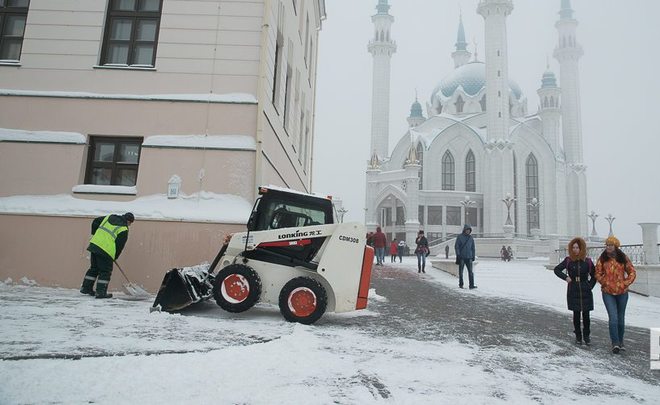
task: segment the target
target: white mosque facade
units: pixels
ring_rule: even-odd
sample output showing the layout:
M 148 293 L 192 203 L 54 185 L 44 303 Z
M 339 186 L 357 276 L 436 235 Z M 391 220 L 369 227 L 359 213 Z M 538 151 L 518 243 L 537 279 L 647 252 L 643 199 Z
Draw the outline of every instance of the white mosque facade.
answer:
M 485 21 L 485 62 L 479 61 L 468 52 L 462 20 L 459 25 L 455 52 L 451 53 L 456 67 L 435 88 L 424 110 L 416 99 L 408 116 L 409 128 L 390 153 L 388 147 L 390 59 L 397 50 L 390 31 L 394 18 L 390 15 L 388 0 L 379 0 L 374 17 L 375 36 L 368 45 L 374 59 L 371 148 L 366 179 L 366 220 L 369 230 L 381 225 L 390 238 L 404 239 L 411 243 L 419 229 L 424 229 L 432 240 L 449 238 L 462 230 L 463 224 L 469 223 L 477 236 L 499 238 L 562 239 L 577 235 L 587 236 L 586 167 L 583 162 L 578 62 L 583 52 L 576 39 L 576 22 L 569 0 L 562 0 L 557 24 L 558 42 L 553 54 L 560 66 L 560 84 L 553 72 L 548 70 L 540 76 L 540 87 L 537 91 L 539 110 L 529 114 L 527 99 L 520 88 L 508 75 L 506 20 L 513 10 L 513 0 L 480 0 L 477 11 Z

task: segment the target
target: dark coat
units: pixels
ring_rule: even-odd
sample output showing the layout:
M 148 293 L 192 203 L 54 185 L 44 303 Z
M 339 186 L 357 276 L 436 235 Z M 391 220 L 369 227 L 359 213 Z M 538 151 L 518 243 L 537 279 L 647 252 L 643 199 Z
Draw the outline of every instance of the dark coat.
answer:
M 590 311 L 594 309 L 592 290 L 596 283 L 595 272 L 595 266 L 590 258 L 579 258 L 573 261 L 570 257 L 566 257 L 562 262 L 557 265 L 554 269 L 555 274 L 561 279 L 566 280 L 567 276 L 573 280 L 568 284 L 567 291 L 567 299 L 568 309 L 572 311 Z
M 426 256 L 429 252 L 428 241 L 426 237 L 424 236 L 418 236 L 416 239 L 415 244 L 416 242 L 416 248 L 414 252 L 416 254 L 426 254 Z
M 116 258 L 118 258 L 124 248 L 128 238 L 128 230 L 120 233 L 115 240 Z M 124 216 L 112 214 L 107 221 L 112 225 L 119 226 L 128 226 L 127 220 Z M 87 250 L 93 253 L 105 256 L 110 257 L 103 249 L 94 244 L 90 243 Z M 91 233 L 93 236 L 101 224 L 105 216 L 94 218 L 91 228 Z
M 466 232 L 468 229 L 472 232 L 472 228 L 467 223 L 464 227 L 463 231 L 456 239 L 455 246 L 456 258 L 463 260 L 475 260 L 475 245 L 474 240 L 471 234 L 467 234 Z

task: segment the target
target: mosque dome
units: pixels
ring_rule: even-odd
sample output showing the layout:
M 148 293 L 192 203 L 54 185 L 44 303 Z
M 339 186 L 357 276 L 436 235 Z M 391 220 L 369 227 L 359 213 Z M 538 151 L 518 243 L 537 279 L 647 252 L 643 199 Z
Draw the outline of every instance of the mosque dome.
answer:
M 468 96 L 473 96 L 480 92 L 486 85 L 485 63 L 477 61 L 473 61 L 457 68 L 443 79 L 435 89 L 432 95 L 432 99 L 438 97 L 444 99 L 452 96 L 460 85 Z M 516 99 L 520 100 L 522 96 L 522 91 L 517 83 L 510 79 L 509 84 L 511 91 Z
M 421 105 L 417 100 L 411 105 L 410 116 L 410 117 L 423 118 L 423 110 Z
M 542 79 L 542 86 L 543 88 L 552 87 L 557 87 L 557 80 L 555 74 L 549 69 L 544 72 Z

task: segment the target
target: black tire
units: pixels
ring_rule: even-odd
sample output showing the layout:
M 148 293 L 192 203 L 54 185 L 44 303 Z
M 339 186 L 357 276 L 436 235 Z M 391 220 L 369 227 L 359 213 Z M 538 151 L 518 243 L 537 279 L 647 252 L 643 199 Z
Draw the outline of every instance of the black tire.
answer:
M 228 312 L 237 313 L 245 311 L 254 306 L 259 299 L 261 294 L 261 281 L 258 275 L 254 269 L 248 266 L 241 264 L 231 264 L 219 271 L 215 278 L 213 286 L 213 296 L 219 306 Z
M 290 322 L 296 322 L 309 325 L 317 321 L 325 312 L 327 305 L 327 294 L 325 288 L 317 281 L 308 277 L 297 277 L 287 282 L 282 289 L 279 295 L 279 307 L 282 314 L 285 319 Z

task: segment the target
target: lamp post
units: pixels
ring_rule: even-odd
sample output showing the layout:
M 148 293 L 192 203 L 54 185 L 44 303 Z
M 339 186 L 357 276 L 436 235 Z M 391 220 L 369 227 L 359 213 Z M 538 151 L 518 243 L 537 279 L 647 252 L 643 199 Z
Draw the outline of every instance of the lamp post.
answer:
M 465 220 L 466 224 L 471 225 L 469 218 L 469 208 L 477 204 L 476 201 L 471 200 L 470 198 L 471 197 L 466 195 L 464 199 L 460 201 L 460 204 L 464 207 L 465 215 Z
M 535 223 L 531 224 L 530 228 L 530 232 L 535 240 L 540 238 L 539 217 L 538 207 L 541 205 L 538 199 L 535 196 L 528 204 L 535 216 Z
M 349 211 L 343 207 L 339 207 L 341 208 L 337 209 L 337 213 L 339 217 L 339 219 L 338 217 L 340 223 L 344 223 L 343 222 L 344 215 Z
M 505 204 L 507 208 L 507 218 L 504 225 L 504 232 L 507 237 L 512 237 L 513 235 L 514 225 L 511 219 L 510 213 L 510 209 L 516 200 L 516 199 L 512 197 L 510 193 L 507 193 L 504 199 L 500 200 Z
M 591 219 L 592 223 L 592 231 L 589 239 L 593 241 L 594 239 L 595 241 L 598 236 L 597 233 L 595 229 L 595 221 L 599 215 L 597 214 L 592 210 L 587 216 Z
M 611 215 L 613 214 L 608 214 L 608 216 L 604 218 L 608 221 L 609 225 L 609 232 L 608 237 L 611 236 L 613 236 L 612 224 L 613 222 L 616 218 Z

